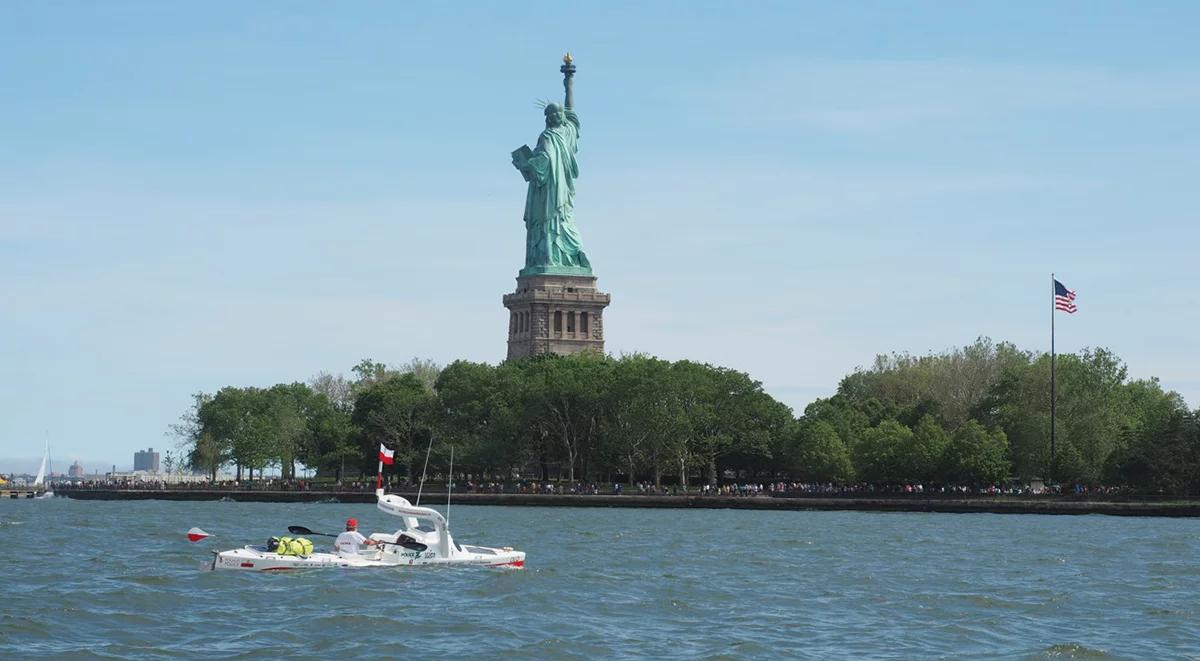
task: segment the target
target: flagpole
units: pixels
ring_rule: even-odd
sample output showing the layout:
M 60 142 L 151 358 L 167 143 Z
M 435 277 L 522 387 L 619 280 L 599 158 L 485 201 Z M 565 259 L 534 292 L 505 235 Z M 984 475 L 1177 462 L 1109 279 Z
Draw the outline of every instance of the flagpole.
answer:
M 382 489 L 382 473 L 384 461 L 381 456 L 378 466 L 377 489 Z
M 1050 407 L 1051 411 L 1050 428 L 1050 466 L 1051 478 L 1053 482 L 1053 475 L 1055 459 L 1055 426 L 1056 406 L 1055 333 L 1054 325 L 1055 319 L 1055 298 L 1056 292 L 1054 275 L 1052 272 L 1051 293 L 1051 361 L 1051 376 Z

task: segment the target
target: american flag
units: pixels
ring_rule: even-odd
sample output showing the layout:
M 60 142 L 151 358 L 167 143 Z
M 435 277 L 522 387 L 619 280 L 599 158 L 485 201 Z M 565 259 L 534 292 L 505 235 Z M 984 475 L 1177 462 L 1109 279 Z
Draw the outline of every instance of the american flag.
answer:
M 1054 283 L 1055 292 L 1054 299 L 1055 308 L 1066 312 L 1072 314 L 1077 311 L 1077 307 L 1074 301 L 1076 297 L 1076 292 L 1069 289 L 1055 278 Z

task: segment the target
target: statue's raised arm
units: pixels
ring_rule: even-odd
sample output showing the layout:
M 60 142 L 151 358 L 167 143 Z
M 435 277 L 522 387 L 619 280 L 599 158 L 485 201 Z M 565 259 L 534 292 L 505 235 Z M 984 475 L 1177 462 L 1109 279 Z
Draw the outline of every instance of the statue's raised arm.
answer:
M 564 64 L 560 69 L 564 76 L 565 100 L 565 109 L 574 110 L 573 93 L 573 79 L 576 69 L 571 55 L 568 51 L 564 56 L 563 60 Z

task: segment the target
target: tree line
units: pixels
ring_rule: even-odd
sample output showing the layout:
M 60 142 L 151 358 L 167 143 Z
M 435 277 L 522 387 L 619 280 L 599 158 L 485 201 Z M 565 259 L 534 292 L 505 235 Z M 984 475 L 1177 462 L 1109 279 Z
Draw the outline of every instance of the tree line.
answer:
M 799 417 L 744 372 L 684 360 L 671 362 L 644 355 L 612 357 L 594 353 L 537 357 L 493 365 L 459 360 L 443 368 L 421 359 L 396 368 L 366 359 L 353 368 L 351 378 L 321 372 L 307 383 L 280 384 L 267 388 L 229 386 L 211 394 L 200 393 L 173 431 L 183 438 L 190 465 L 215 477 L 223 467 L 232 466 L 240 480 L 277 467 L 285 479 L 294 477 L 297 464 L 316 469 L 319 477 L 373 476 L 379 443 L 395 450 L 397 475 L 411 482 L 422 473 L 427 449 L 432 447 L 431 465 L 443 471 L 452 445 L 456 475 L 504 482 L 515 478 L 599 482 L 647 482 L 685 487 L 731 479 L 776 480 L 833 483 L 992 485 L 1008 479 L 1120 485 L 1144 491 L 1192 494 L 1200 484 L 1200 412 L 1190 411 L 1177 393 L 1163 390 L 1156 380 L 1129 380 L 1125 365 L 1107 349 L 1057 356 L 1056 455 L 1050 457 L 1049 356 L 981 338 L 970 345 L 934 355 L 885 355 L 843 378 L 834 395 L 812 402 Z

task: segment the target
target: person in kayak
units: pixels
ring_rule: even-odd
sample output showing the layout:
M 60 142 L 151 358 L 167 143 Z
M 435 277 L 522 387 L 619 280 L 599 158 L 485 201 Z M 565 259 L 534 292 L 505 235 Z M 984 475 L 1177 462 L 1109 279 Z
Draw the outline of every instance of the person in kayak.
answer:
M 355 556 L 359 554 L 360 545 L 365 544 L 372 547 L 378 543 L 374 540 L 365 538 L 362 534 L 357 531 L 357 527 L 358 523 L 356 519 L 351 518 L 346 521 L 346 531 L 338 535 L 334 544 L 335 551 L 342 556 Z

